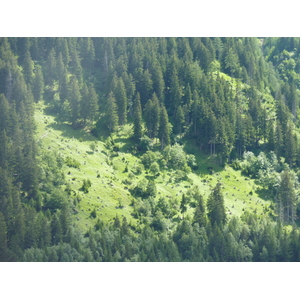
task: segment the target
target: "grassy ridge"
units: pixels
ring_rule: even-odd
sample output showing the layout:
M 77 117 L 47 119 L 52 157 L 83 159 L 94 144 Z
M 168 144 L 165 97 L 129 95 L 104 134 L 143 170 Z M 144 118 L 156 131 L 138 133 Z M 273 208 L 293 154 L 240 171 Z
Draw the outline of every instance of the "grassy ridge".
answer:
M 45 113 L 46 109 L 44 103 L 39 103 L 36 109 L 35 116 L 37 128 L 36 133 L 37 141 L 46 149 L 50 151 L 56 151 L 65 158 L 69 156 L 80 162 L 80 169 L 69 167 L 65 164 L 63 170 L 71 187 L 82 199 L 77 208 L 77 213 L 72 216 L 74 224 L 84 231 L 94 226 L 98 218 L 106 222 L 112 222 L 115 215 L 125 216 L 130 223 L 137 224 L 137 220 L 132 217 L 133 208 L 131 204 L 134 198 L 129 191 L 130 185 L 124 184 L 124 180 L 128 179 L 128 172 L 124 172 L 127 165 L 129 172 L 141 163 L 137 155 L 133 155 L 129 150 L 132 143 L 129 139 L 132 131 L 131 125 L 124 126 L 113 138 L 121 149 L 116 155 L 112 154 L 106 143 L 98 140 L 89 133 L 83 130 L 75 130 L 68 124 L 56 122 L 56 117 Z M 259 193 L 260 186 L 256 184 L 254 180 L 242 176 L 240 171 L 235 170 L 228 166 L 222 169 L 212 157 L 199 153 L 196 147 L 190 140 L 185 143 L 185 152 L 194 154 L 199 167 L 197 171 L 188 174 L 188 181 L 172 182 L 174 171 L 166 169 L 160 171 L 160 175 L 155 180 L 157 191 L 156 201 L 161 195 L 179 204 L 183 193 L 197 185 L 206 200 L 211 190 L 217 183 L 221 181 L 228 216 L 240 216 L 246 211 L 255 212 L 260 215 L 268 212 L 264 209 L 271 205 L 271 200 L 263 200 Z M 134 175 L 130 180 L 133 185 L 148 175 L 145 170 L 139 175 Z M 87 194 L 80 190 L 84 180 L 90 179 L 91 185 Z M 95 151 L 91 151 L 90 144 L 97 142 Z M 189 208 L 186 214 L 192 216 L 194 208 Z M 91 218 L 91 212 L 96 209 L 96 218 Z M 174 218 L 182 217 L 178 209 L 178 213 Z M 210 174 L 208 167 L 213 169 L 214 173 Z

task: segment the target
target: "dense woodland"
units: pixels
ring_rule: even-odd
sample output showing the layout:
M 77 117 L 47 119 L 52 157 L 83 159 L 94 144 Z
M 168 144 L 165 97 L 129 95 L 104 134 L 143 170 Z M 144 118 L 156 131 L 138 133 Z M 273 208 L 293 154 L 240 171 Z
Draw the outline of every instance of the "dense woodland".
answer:
M 299 201 L 300 149 L 299 130 L 300 38 L 72 38 L 0 38 L 0 261 L 151 261 L 300 261 Z M 245 176 L 256 180 L 273 199 L 271 213 L 262 216 L 252 212 L 246 212 L 240 217 L 227 214 L 224 202 L 224 191 L 220 182 L 213 186 L 207 198 L 196 186 L 181 197 L 177 204 L 164 197 L 157 198 L 155 181 L 148 179 L 131 188 L 130 192 L 134 199 L 132 217 L 139 220 L 139 226 L 118 214 L 109 222 L 102 221 L 92 210 L 91 215 L 96 221 L 95 226 L 83 231 L 74 226 L 72 217 L 80 199 L 67 182 L 63 171 L 66 164 L 75 168 L 81 163 L 70 157 L 64 160 L 58 153 L 42 148 L 36 135 L 35 108 L 39 103 L 45 103 L 48 112 L 56 116 L 58 122 L 69 124 L 73 129 L 89 131 L 93 136 L 109 145 L 111 153 L 119 151 L 113 137 L 121 128 L 130 124 L 132 131 L 129 141 L 133 145 L 131 151 L 140 158 L 144 169 L 155 177 L 163 169 L 177 170 L 178 182 L 198 168 L 194 155 L 183 152 L 181 146 L 187 140 L 192 140 L 199 152 L 211 156 L 220 167 L 231 166 Z M 81 187 L 82 193 L 88 193 L 91 183 L 87 179 Z M 193 211 L 192 216 L 186 213 L 188 209 Z M 180 218 L 172 219 L 179 212 Z

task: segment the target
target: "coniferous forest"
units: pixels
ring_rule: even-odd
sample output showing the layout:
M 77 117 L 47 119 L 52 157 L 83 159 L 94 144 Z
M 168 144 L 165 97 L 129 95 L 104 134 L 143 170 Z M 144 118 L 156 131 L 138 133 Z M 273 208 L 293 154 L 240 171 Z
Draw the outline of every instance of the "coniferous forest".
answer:
M 243 38 L 217 37 L 119 38 L 8 37 L 0 38 L 0 261 L 5 262 L 200 262 L 296 262 L 300 261 L 300 46 L 300 38 L 250 37 Z

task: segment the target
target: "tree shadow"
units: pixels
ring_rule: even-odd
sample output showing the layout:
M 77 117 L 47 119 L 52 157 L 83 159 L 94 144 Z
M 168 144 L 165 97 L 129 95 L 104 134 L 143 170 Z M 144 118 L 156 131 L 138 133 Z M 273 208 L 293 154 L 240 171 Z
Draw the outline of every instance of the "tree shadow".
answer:
M 262 188 L 258 188 L 260 189 L 256 189 L 255 191 L 259 198 L 260 198 L 266 201 L 270 201 L 274 203 L 275 203 L 275 199 L 273 198 L 275 198 L 270 191 L 267 190 L 269 189 Z M 257 184 L 256 181 L 255 183 Z
M 50 129 L 52 128 L 53 129 L 61 132 L 61 136 L 64 138 L 70 139 L 76 139 L 82 141 L 93 141 L 97 140 L 91 133 L 86 131 L 83 129 L 73 129 L 71 125 L 69 124 L 64 123 L 60 123 L 56 122 L 57 123 L 52 123 L 47 125 L 46 128 Z

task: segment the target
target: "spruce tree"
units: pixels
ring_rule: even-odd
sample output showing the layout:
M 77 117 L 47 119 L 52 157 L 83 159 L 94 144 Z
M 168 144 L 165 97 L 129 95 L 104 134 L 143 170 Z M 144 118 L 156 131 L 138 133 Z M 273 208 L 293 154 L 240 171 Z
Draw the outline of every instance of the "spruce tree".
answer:
M 196 198 L 196 202 L 197 201 L 195 210 L 193 218 L 193 222 L 196 223 L 198 223 L 200 227 L 205 227 L 207 222 L 206 221 L 206 213 L 203 196 L 200 193 L 197 200 Z
M 0 261 L 3 262 L 7 261 L 8 260 L 8 256 L 7 239 L 7 225 L 4 217 L 1 211 L 0 212 Z
M 68 90 L 69 84 L 69 80 L 68 73 L 66 68 L 64 68 L 63 74 L 61 80 L 60 82 L 59 80 L 59 91 L 61 104 L 63 104 L 68 98 L 69 88 Z
M 143 131 L 142 116 L 142 112 L 139 93 L 137 93 L 134 103 L 134 132 L 133 136 L 136 141 L 139 142 L 143 135 Z
M 71 118 L 72 126 L 75 128 L 78 124 L 78 123 L 80 116 L 81 96 L 81 95 L 77 78 L 75 77 L 77 76 L 73 76 L 71 79 L 70 86 L 70 96 L 68 100 L 69 100 L 71 111 Z
M 55 50 L 52 48 L 49 53 L 46 63 L 46 72 L 44 77 L 45 79 L 45 83 L 50 86 L 52 86 L 54 81 L 56 78 L 56 61 Z
M 110 92 L 108 96 L 107 103 L 107 124 L 110 134 L 115 131 L 116 131 L 118 125 L 119 120 L 117 110 L 117 106 L 115 97 L 113 92 Z
M 117 85 L 115 89 L 115 96 L 117 104 L 118 110 L 119 124 L 121 125 L 125 125 L 127 122 L 127 98 L 125 86 L 122 78 L 119 78 L 117 82 Z
M 226 219 L 226 215 L 224 202 L 224 198 L 221 191 L 221 185 L 222 184 L 218 183 L 212 191 L 209 197 L 207 202 L 208 216 L 209 219 L 211 224 L 221 226 L 225 225 Z
M 291 171 L 287 169 L 288 170 L 284 170 L 281 174 L 281 181 L 278 192 L 277 197 L 277 207 L 278 213 L 280 220 L 284 223 L 294 223 L 296 215 L 296 198 L 295 189 L 292 177 L 292 175 Z
M 42 69 L 40 66 L 36 66 L 36 70 L 35 75 L 33 81 L 33 86 L 32 90 L 34 97 L 35 102 L 38 102 L 42 100 L 43 99 L 44 89 L 44 80 L 43 76 Z
M 161 149 L 163 149 L 170 144 L 170 128 L 168 116 L 165 106 L 162 106 L 160 112 L 160 123 L 158 136 L 160 140 L 161 145 Z
M 30 85 L 32 84 L 33 76 L 33 72 L 34 64 L 31 58 L 30 53 L 27 49 L 24 59 L 23 64 L 23 71 L 25 80 L 28 85 Z

